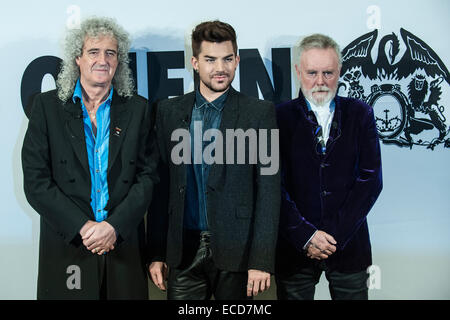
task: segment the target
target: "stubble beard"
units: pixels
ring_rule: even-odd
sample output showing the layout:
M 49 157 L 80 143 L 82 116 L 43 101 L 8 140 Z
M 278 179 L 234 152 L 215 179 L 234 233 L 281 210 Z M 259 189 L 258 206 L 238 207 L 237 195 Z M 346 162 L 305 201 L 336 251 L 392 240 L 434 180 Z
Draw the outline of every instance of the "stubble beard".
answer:
M 218 93 L 227 91 L 231 84 L 234 78 L 235 77 L 231 78 L 229 73 L 223 72 L 224 73 L 215 74 L 209 77 L 207 82 L 200 80 L 207 88 L 213 92 Z M 213 81 L 214 76 L 223 76 L 221 75 L 226 76 L 226 79 L 222 82 L 226 85 L 222 86 L 224 85 L 217 86 L 213 84 L 214 79 Z

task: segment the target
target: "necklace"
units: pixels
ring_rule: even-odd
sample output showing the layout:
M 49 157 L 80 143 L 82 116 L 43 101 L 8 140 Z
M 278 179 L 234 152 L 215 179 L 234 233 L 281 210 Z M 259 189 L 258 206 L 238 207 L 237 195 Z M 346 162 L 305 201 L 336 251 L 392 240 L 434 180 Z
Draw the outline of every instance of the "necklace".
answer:
M 88 110 L 88 112 L 91 118 L 94 119 L 96 118 L 95 110 L 93 108 L 92 110 Z

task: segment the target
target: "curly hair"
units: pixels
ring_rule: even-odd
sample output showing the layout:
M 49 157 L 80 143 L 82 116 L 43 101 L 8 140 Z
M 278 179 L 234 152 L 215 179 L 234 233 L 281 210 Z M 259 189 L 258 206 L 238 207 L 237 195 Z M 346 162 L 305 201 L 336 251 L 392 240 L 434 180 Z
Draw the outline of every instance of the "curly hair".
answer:
M 92 38 L 98 38 L 104 36 L 108 36 L 114 38 L 118 44 L 118 65 L 112 81 L 113 86 L 119 95 L 125 97 L 131 97 L 134 93 L 134 82 L 132 77 L 132 73 L 128 65 L 129 62 L 128 53 L 131 43 L 128 33 L 111 18 L 99 17 L 93 17 L 85 20 L 81 23 L 80 28 L 69 30 L 66 36 L 64 46 L 64 57 L 61 69 L 56 82 L 58 98 L 65 103 L 73 94 L 76 82 L 80 76 L 80 71 L 75 59 L 82 55 L 84 43 L 87 37 Z

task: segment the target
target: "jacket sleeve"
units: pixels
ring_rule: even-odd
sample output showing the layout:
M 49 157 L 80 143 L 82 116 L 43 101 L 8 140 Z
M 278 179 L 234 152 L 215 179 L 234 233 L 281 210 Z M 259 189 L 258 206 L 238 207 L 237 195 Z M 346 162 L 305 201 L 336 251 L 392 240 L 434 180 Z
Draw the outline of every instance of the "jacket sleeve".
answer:
M 276 243 L 277 239 L 280 207 L 280 182 L 279 159 L 279 139 L 274 105 L 271 103 L 262 115 L 259 127 L 259 133 L 261 133 L 261 129 L 267 129 L 267 140 L 259 140 L 258 149 L 260 155 L 262 146 L 267 145 L 267 155 L 271 155 L 271 163 L 264 163 L 259 155 L 256 167 L 256 201 L 254 215 L 254 223 L 253 238 L 251 242 L 248 269 L 254 269 L 269 272 L 274 272 Z
M 294 201 L 292 200 L 286 187 L 286 181 L 285 172 L 282 164 L 281 173 L 281 202 L 280 225 L 280 234 L 291 243 L 298 251 L 302 251 L 304 247 L 317 230 L 315 226 L 306 220 L 299 211 Z
M 280 146 L 281 168 L 281 199 L 280 222 L 280 227 L 279 231 L 281 236 L 294 246 L 297 250 L 301 252 L 306 244 L 317 230 L 315 226 L 306 220 L 298 208 L 295 202 L 290 195 L 290 191 L 288 175 L 289 162 L 288 155 L 290 154 L 287 149 L 291 148 L 291 142 L 292 132 L 289 131 L 289 123 L 287 122 L 291 120 L 292 115 L 284 112 L 283 106 L 277 106 L 277 118 L 280 129 Z
M 139 137 L 136 141 L 139 145 L 136 163 L 136 171 L 134 181 L 125 198 L 116 206 L 112 209 L 110 214 L 106 221 L 112 225 L 123 240 L 127 239 L 131 233 L 135 231 L 136 227 L 143 218 L 146 212 L 148 206 L 152 198 L 154 184 L 158 183 L 158 177 L 156 169 L 157 163 L 156 141 L 154 133 L 152 129 L 154 122 L 151 111 L 147 103 L 139 132 Z
M 32 111 L 22 149 L 22 163 L 24 182 L 24 189 L 25 195 L 29 203 L 38 214 L 69 244 L 78 234 L 81 228 L 88 219 L 89 214 L 85 212 L 60 189 L 53 178 L 51 151 L 48 123 L 49 116 L 42 100 L 42 95 L 37 95 L 33 103 Z
M 354 234 L 365 220 L 367 215 L 371 209 L 379 195 L 382 189 L 382 176 L 381 157 L 379 140 L 372 107 L 367 106 L 368 110 L 361 122 L 359 142 L 359 161 L 357 169 L 358 175 L 355 182 L 338 214 L 338 220 L 335 238 L 337 242 L 338 248 L 343 249 Z

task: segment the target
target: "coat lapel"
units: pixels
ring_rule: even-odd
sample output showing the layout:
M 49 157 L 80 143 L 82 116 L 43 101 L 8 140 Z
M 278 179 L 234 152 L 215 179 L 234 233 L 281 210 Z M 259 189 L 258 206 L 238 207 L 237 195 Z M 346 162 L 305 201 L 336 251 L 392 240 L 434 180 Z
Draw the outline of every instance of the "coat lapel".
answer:
M 221 174 L 225 169 L 226 153 L 227 151 L 225 138 L 226 136 L 226 129 L 236 129 L 236 124 L 239 117 L 239 99 L 238 92 L 231 87 L 222 112 L 221 122 L 219 128 L 224 138 L 223 144 L 223 156 L 224 164 L 220 164 L 214 163 L 211 167 L 208 178 L 208 186 L 215 189 L 220 181 Z
M 87 174 L 90 174 L 88 160 L 85 137 L 84 129 L 84 125 L 80 99 L 74 104 L 71 99 L 64 105 L 64 111 L 63 118 L 64 116 L 65 129 L 69 137 L 69 140 L 77 157 Z
M 195 91 L 189 93 L 185 95 L 183 99 L 180 100 L 178 105 L 176 106 L 177 110 L 177 115 L 178 115 L 175 121 L 174 126 L 175 129 L 179 128 L 183 128 L 189 130 L 190 126 L 191 118 L 195 100 Z
M 237 91 L 230 87 L 230 91 L 224 105 L 220 126 L 219 128 L 224 136 L 226 129 L 235 129 L 236 122 L 238 118 L 239 114 L 239 100 Z
M 109 145 L 108 168 L 108 174 L 112 167 L 121 147 L 126 134 L 126 132 L 131 114 L 133 111 L 131 107 L 127 105 L 126 100 L 120 96 L 114 91 L 111 105 L 110 116 L 110 130 Z
M 292 150 L 291 151 L 292 154 L 298 154 L 299 152 L 303 152 L 299 146 L 303 146 L 310 149 L 311 153 L 315 160 L 319 160 L 319 156 L 316 150 L 317 142 L 317 138 L 314 133 L 318 125 L 317 120 L 313 111 L 308 111 L 308 109 L 305 98 L 300 89 L 299 95 L 296 106 L 296 112 L 298 112 L 298 117 L 299 121 L 296 121 L 293 138 L 293 142 L 291 145 Z
M 340 100 L 338 96 L 336 96 L 334 102 L 335 100 L 335 110 L 330 131 L 329 138 L 327 142 L 326 150 L 326 159 L 332 151 L 337 141 L 341 135 L 342 117 L 342 107 L 340 103 Z
M 166 134 L 170 137 L 174 130 L 179 129 L 186 129 L 189 133 L 191 118 L 195 100 L 195 91 L 187 94 L 181 99 L 175 107 L 173 121 L 170 127 L 169 125 L 169 130 Z M 175 176 L 179 177 L 180 186 L 186 187 L 187 183 L 187 174 L 186 165 L 177 165 L 173 167 L 176 171 Z
M 299 118 L 304 120 L 303 124 L 299 121 L 294 132 L 298 135 L 298 139 L 302 140 L 301 135 L 306 134 L 303 130 L 304 127 L 311 131 L 312 139 L 312 143 L 313 153 L 316 159 L 320 157 L 315 150 L 316 149 L 317 139 L 314 135 L 314 130 L 317 126 L 317 120 L 313 112 L 308 110 L 305 99 L 300 89 L 297 107 L 297 111 L 305 115 Z M 325 160 L 332 151 L 334 146 L 339 138 L 341 134 L 342 118 L 342 108 L 340 102 L 339 96 L 335 96 L 334 100 L 335 102 L 335 110 L 330 131 L 329 138 L 327 142 Z M 295 143 L 292 145 L 296 146 L 299 144 Z

